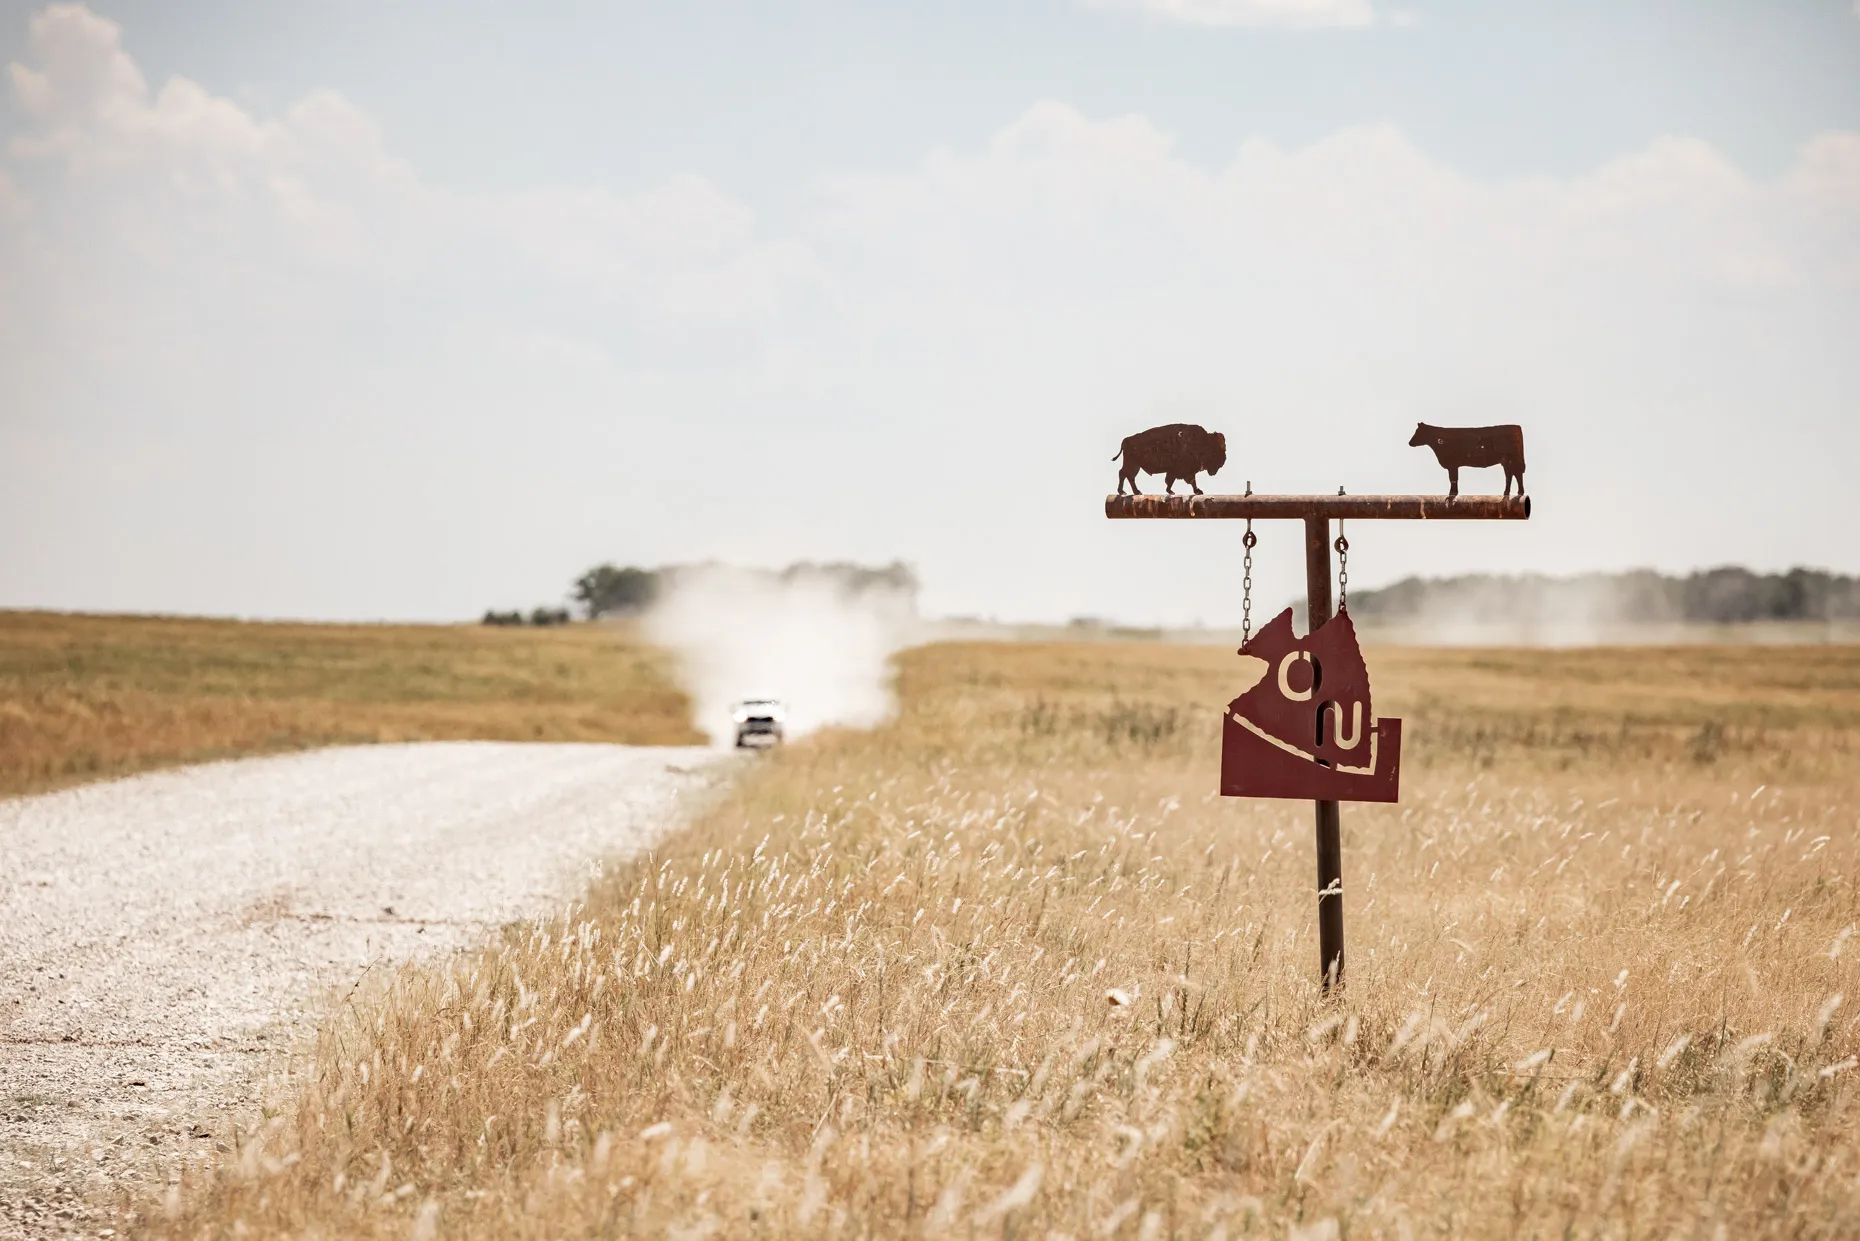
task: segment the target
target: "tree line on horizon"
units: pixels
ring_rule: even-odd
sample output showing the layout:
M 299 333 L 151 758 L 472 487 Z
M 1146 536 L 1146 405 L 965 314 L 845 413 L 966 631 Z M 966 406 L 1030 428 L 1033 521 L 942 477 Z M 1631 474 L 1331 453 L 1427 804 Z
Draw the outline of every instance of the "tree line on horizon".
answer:
M 1735 624 L 1762 621 L 1828 621 L 1860 619 L 1860 578 L 1799 567 L 1781 573 L 1763 574 L 1738 566 L 1725 566 L 1675 577 L 1648 570 L 1568 576 L 1474 574 L 1443 578 L 1409 577 L 1379 589 L 1352 591 L 1349 609 L 1361 619 L 1388 622 L 1439 620 L 1497 623 L 1562 620 L 1595 623 Z
M 1471 574 L 1440 578 L 1407 577 L 1386 587 L 1352 591 L 1349 609 L 1361 620 L 1388 623 L 1446 620 L 1477 623 L 1557 622 L 1649 624 L 1730 624 L 1763 621 L 1860 621 L 1860 578 L 1800 567 L 1767 575 L 1739 566 L 1724 566 L 1676 577 L 1649 570 L 1567 576 Z M 488 610 L 481 620 L 486 625 L 555 626 L 573 621 L 636 617 L 652 606 L 678 574 L 718 569 L 716 564 L 641 567 L 600 563 L 576 577 L 569 591 L 575 608 L 544 605 L 527 612 Z M 881 588 L 915 594 L 919 584 L 914 570 L 902 561 L 880 566 L 803 561 L 779 570 L 735 570 L 786 583 L 808 575 L 829 578 L 850 594 Z M 1112 623 L 1079 619 L 1073 625 Z
M 678 575 L 723 568 L 715 563 L 664 566 L 652 569 L 603 563 L 577 576 L 568 592 L 583 620 L 637 617 L 653 605 Z M 876 567 L 845 562 L 800 561 L 778 570 L 736 570 L 786 584 L 805 577 L 829 580 L 851 595 L 877 589 L 900 591 L 914 596 L 919 584 L 915 571 L 901 560 Z M 487 625 L 559 625 L 575 619 L 569 609 L 543 606 L 529 612 L 487 610 L 481 621 Z

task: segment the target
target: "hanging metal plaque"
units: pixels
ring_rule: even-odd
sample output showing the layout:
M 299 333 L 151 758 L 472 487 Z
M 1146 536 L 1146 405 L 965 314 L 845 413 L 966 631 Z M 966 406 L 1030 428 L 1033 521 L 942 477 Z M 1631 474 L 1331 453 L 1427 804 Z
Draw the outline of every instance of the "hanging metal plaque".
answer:
M 1228 705 L 1223 724 L 1221 791 L 1222 795 L 1332 801 L 1397 802 L 1402 721 L 1374 715 L 1367 672 L 1348 611 L 1341 612 L 1302 640 L 1294 634 L 1289 607 L 1242 646 L 1239 653 L 1265 662 L 1261 678 Z

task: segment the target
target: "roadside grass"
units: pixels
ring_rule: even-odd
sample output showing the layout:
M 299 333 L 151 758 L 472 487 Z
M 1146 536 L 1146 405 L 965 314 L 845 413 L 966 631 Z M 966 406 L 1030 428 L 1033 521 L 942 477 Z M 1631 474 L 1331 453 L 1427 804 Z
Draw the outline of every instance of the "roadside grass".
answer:
M 1236 672 L 1229 653 L 1155 645 L 943 646 L 902 655 L 898 721 L 868 733 L 827 733 L 770 756 L 659 852 L 612 868 L 575 907 L 450 961 L 409 967 L 339 1007 L 276 1112 L 236 1135 L 223 1162 L 125 1204 L 137 1229 L 154 1236 L 561 1237 L 578 1236 L 1079 1237 L 1853 1236 L 1860 1227 L 1860 1027 L 1854 1015 L 1860 662 L 1860 649 L 1370 653 L 1380 712 L 1406 717 L 1403 804 L 1343 812 L 1349 967 L 1341 999 L 1316 989 L 1310 807 L 1215 798 L 1216 710 Z
M 700 742 L 664 655 L 626 629 L 587 625 L 541 630 L 451 626 L 266 624 L 202 619 L 0 612 L 0 795 L 27 793 L 165 766 L 329 744 L 448 739 L 543 740 L 675 744 Z

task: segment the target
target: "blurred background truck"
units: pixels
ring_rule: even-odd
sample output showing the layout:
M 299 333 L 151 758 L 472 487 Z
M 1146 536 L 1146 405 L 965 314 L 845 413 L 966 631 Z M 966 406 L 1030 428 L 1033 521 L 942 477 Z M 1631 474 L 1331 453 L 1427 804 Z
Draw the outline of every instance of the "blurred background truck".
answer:
M 767 698 L 752 698 L 739 701 L 734 708 L 735 746 L 739 748 L 776 745 L 782 741 L 785 718 L 785 705 L 779 701 Z

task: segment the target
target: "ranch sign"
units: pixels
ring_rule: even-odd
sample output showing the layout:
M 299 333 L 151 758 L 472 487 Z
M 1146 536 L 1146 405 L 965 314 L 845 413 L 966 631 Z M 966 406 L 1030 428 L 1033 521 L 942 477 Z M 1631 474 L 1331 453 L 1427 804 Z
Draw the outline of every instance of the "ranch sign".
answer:
M 1203 493 L 1196 475 L 1215 475 L 1226 463 L 1226 437 L 1189 424 L 1173 424 L 1126 437 L 1115 460 L 1121 461 L 1117 493 L 1106 497 L 1105 516 L 1114 519 L 1245 519 L 1242 644 L 1239 651 L 1257 671 L 1255 682 L 1231 701 L 1223 715 L 1220 791 L 1225 796 L 1309 799 L 1315 803 L 1320 975 L 1327 992 L 1343 982 L 1344 948 L 1339 804 L 1344 801 L 1398 801 L 1402 721 L 1375 715 L 1367 670 L 1347 608 L 1348 542 L 1342 531 L 1346 520 L 1526 520 L 1532 505 L 1522 486 L 1525 467 L 1522 430 L 1516 425 L 1469 428 L 1418 426 L 1409 446 L 1430 448 L 1450 478 L 1448 495 L 1285 495 Z M 1255 519 L 1294 519 L 1304 522 L 1308 631 L 1299 637 L 1289 607 L 1254 634 L 1251 628 L 1251 572 Z M 1461 468 L 1502 467 L 1505 492 L 1500 496 L 1458 494 Z M 1164 494 L 1145 495 L 1137 487 L 1141 473 L 1165 478 Z M 1338 556 L 1340 588 L 1333 613 L 1331 552 Z M 1177 481 L 1187 481 L 1191 494 L 1174 494 Z M 1334 542 L 1329 531 L 1332 519 L 1339 523 Z

